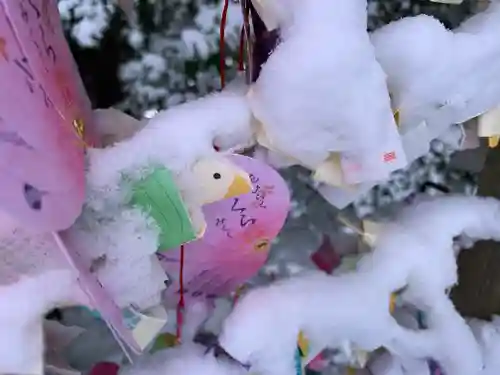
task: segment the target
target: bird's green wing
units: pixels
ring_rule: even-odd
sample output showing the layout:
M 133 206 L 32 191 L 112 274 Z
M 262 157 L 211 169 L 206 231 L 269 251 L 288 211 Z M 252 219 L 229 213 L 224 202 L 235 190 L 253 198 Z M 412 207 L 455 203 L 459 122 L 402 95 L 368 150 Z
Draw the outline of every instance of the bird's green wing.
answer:
M 131 202 L 134 206 L 139 207 L 150 214 L 160 228 L 159 251 L 169 250 L 177 247 L 184 243 L 194 240 L 197 236 L 189 216 L 188 211 L 182 199 L 171 172 L 164 168 L 156 168 L 151 173 L 134 185 Z

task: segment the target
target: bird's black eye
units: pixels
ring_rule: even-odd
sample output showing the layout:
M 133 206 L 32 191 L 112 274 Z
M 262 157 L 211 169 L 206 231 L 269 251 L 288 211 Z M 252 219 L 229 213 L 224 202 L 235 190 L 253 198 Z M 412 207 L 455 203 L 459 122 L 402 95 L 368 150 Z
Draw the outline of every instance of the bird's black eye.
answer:
M 220 179 L 221 179 L 221 174 L 219 173 L 214 173 L 213 176 L 213 178 L 217 180 Z
M 31 208 L 31 209 L 39 211 L 42 207 L 42 193 L 37 189 L 31 185 L 29 184 L 24 184 L 24 196 L 26 201 Z

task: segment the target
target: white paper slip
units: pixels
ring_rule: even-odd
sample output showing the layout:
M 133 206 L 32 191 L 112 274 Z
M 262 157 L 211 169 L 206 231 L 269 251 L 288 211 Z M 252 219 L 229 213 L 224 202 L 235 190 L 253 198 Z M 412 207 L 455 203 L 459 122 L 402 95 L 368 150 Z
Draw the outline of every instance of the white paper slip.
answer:
M 431 140 L 437 138 L 445 129 L 434 128 L 435 137 L 425 123 L 423 122 L 402 136 L 402 142 L 408 164 L 429 152 Z M 331 204 L 339 209 L 343 209 L 369 192 L 378 182 L 373 181 L 353 186 L 349 190 L 331 186 L 324 184 L 319 185 L 316 190 Z
M 341 163 L 341 155 L 337 153 L 332 153 L 328 159 L 326 160 L 314 171 L 313 176 L 314 181 L 327 184 L 332 186 L 345 187 L 347 186 L 344 181 L 344 178 Z
M 464 127 L 464 138 L 463 142 L 461 146 L 461 150 L 475 149 L 480 147 L 480 141 L 478 133 L 478 120 L 474 119 L 464 124 L 463 129 Z
M 362 156 L 349 153 L 342 154 L 341 163 L 343 178 L 346 185 L 355 185 L 368 182 L 379 182 L 388 179 L 390 172 L 388 172 L 383 163 L 382 155 L 377 152 L 370 153 L 370 157 L 366 156 L 366 153 Z
M 168 319 L 166 310 L 161 305 L 142 313 L 132 308 L 125 309 L 123 313 L 123 317 L 126 324 L 132 333 L 134 339 L 142 351 L 156 338 L 156 337 L 167 323 Z
M 355 186 L 353 186 L 349 189 L 346 189 L 332 186 L 325 184 L 320 184 L 316 189 L 321 196 L 332 205 L 338 209 L 342 209 L 346 207 L 353 202 L 370 191 L 375 184 L 373 183 L 366 183 Z
M 430 145 L 432 138 L 430 131 L 425 122 L 420 123 L 420 124 L 403 135 L 403 145 L 409 164 L 430 151 Z
M 464 128 L 462 124 L 455 124 L 457 125 L 452 125 L 449 129 L 438 138 L 439 140 L 453 149 L 458 150 L 462 149 L 465 138 L 465 132 Z
M 265 4 L 269 1 L 274 1 L 272 0 L 252 0 L 252 4 L 260 17 L 264 23 L 268 31 L 274 30 L 278 28 L 278 19 L 276 15 L 270 6 Z
M 375 145 L 370 149 L 363 149 L 359 154 L 351 153 L 343 153 L 341 159 L 341 163 L 344 180 L 347 185 L 351 185 L 369 182 L 379 182 L 387 180 L 391 173 L 395 171 L 406 167 L 407 163 L 407 159 L 401 137 L 395 133 L 392 140 L 387 138 L 383 145 Z
M 383 226 L 382 224 L 369 220 L 363 220 L 362 224 L 363 228 L 363 241 L 369 245 L 370 246 L 374 246 L 377 238 Z
M 478 133 L 479 137 L 483 137 L 500 136 L 500 106 L 478 117 Z

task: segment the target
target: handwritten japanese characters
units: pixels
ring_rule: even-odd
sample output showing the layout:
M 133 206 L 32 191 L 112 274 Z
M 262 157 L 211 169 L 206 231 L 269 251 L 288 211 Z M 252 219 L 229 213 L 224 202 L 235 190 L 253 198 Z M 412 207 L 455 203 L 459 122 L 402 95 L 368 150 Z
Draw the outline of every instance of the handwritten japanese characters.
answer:
M 70 54 L 65 42 L 61 29 L 55 26 L 59 22 L 56 1 L 52 0 L 18 0 L 7 8 L 8 15 L 16 26 L 15 34 L 20 44 L 18 49 L 23 52 L 21 58 L 15 59 L 15 64 L 23 70 L 30 93 L 41 96 L 47 107 L 56 112 L 60 118 L 59 125 L 64 127 L 66 131 L 74 130 L 74 134 L 78 137 L 77 141 L 83 140 L 83 122 L 79 117 L 78 99 L 76 90 L 78 77 L 75 73 Z M 86 143 L 78 142 L 78 148 L 84 147 Z
M 260 178 L 253 174 L 249 174 L 253 188 L 250 194 L 252 194 L 254 198 L 249 206 L 245 199 L 238 197 L 233 198 L 233 201 L 231 207 L 231 212 L 238 214 L 239 228 L 247 228 L 256 224 L 258 219 L 252 216 L 249 212 L 249 207 L 256 209 L 266 209 L 266 197 L 274 191 L 274 185 L 265 185 L 260 183 Z M 227 224 L 228 220 L 226 217 L 218 217 L 216 220 L 216 227 L 223 231 L 228 238 L 234 238 Z

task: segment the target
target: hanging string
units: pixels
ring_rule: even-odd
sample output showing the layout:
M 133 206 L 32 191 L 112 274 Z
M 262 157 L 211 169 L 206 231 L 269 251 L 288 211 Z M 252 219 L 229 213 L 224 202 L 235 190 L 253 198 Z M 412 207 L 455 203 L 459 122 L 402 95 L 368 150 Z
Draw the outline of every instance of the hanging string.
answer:
M 243 25 L 241 28 L 240 34 L 239 49 L 238 68 L 239 72 L 244 71 L 244 64 L 245 52 L 244 54 L 245 48 L 245 28 Z
M 232 303 L 233 307 L 235 306 L 244 291 L 245 287 L 246 286 L 239 286 L 236 290 L 233 297 Z
M 225 28 L 227 21 L 227 17 L 229 5 L 229 0 L 224 0 L 224 4 L 222 12 L 221 20 L 220 25 L 220 41 L 219 48 L 220 62 L 219 60 L 220 78 L 221 88 L 225 88 Z
M 243 51 L 242 55 L 243 66 L 245 73 L 246 82 L 249 86 L 252 82 L 253 67 L 252 56 L 252 42 L 251 32 L 250 9 L 250 0 L 240 0 L 241 4 L 241 8 L 243 16 L 243 38 L 242 43 L 240 47 Z
M 181 336 L 183 321 L 183 313 L 185 305 L 184 296 L 184 260 L 185 252 L 184 245 L 181 245 L 180 250 L 180 257 L 179 282 L 180 294 L 176 312 L 177 318 L 176 335 L 177 341 L 179 344 L 181 340 Z

